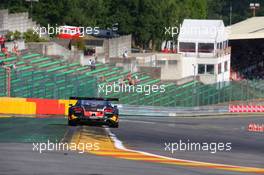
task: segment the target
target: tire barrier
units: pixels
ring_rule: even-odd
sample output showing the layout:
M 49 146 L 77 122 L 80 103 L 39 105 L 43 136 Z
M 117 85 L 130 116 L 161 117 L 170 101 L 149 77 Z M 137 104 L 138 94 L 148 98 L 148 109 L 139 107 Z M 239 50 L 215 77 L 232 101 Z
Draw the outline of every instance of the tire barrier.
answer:
M 248 126 L 248 131 L 251 132 L 264 132 L 264 124 L 262 124 L 250 123 Z
M 229 112 L 232 113 L 264 113 L 264 105 L 229 105 Z

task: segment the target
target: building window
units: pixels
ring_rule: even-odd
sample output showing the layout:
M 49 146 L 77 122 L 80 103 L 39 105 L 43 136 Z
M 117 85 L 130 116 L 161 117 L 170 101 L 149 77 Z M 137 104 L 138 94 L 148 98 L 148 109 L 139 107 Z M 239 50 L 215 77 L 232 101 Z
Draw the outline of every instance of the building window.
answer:
M 212 43 L 199 43 L 198 46 L 198 52 L 205 53 L 212 53 L 214 50 L 214 44 Z
M 214 74 L 214 65 L 210 64 L 211 65 L 207 65 L 206 69 L 206 73 L 210 74 Z
M 224 65 L 224 69 L 226 73 L 228 70 L 228 61 L 225 61 Z
M 221 63 L 219 63 L 218 66 L 218 74 L 221 74 L 222 73 L 221 68 Z
M 204 74 L 205 72 L 205 65 L 203 64 L 198 64 L 198 74 Z
M 180 52 L 195 52 L 195 43 L 185 42 L 180 42 L 179 44 L 179 48 Z
M 217 49 L 221 49 L 220 44 L 221 43 L 217 43 Z
M 170 65 L 173 64 L 177 64 L 177 60 L 168 60 L 168 64 Z
M 166 64 L 166 60 L 157 60 L 157 64 L 160 65 L 165 65 Z

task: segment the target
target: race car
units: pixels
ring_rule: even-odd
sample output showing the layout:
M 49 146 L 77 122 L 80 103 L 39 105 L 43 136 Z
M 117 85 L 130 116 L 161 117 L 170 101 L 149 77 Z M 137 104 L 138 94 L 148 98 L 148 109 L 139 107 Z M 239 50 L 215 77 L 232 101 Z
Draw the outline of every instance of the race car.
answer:
M 70 97 L 70 100 L 77 100 L 76 104 L 74 105 L 70 104 L 69 110 L 68 113 L 68 125 L 73 126 L 77 126 L 75 125 L 84 123 L 91 124 L 97 124 L 108 125 L 109 127 L 118 128 L 119 124 L 119 111 L 116 105 L 112 106 L 114 105 L 110 102 L 113 101 L 118 101 L 118 99 L 116 98 L 99 98 L 79 97 Z

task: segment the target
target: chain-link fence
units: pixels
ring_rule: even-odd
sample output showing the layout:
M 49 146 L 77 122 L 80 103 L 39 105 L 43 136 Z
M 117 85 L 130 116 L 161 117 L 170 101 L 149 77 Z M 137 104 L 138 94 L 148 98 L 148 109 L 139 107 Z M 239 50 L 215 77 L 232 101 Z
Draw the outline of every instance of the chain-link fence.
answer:
M 113 97 L 120 97 L 120 103 L 127 104 L 135 105 L 158 106 L 184 107 L 204 106 L 207 105 L 218 104 L 237 101 L 242 101 L 246 103 L 250 102 L 254 99 L 264 98 L 264 80 L 255 81 L 223 82 L 209 85 L 205 85 L 201 83 L 194 81 L 181 86 L 177 86 L 174 84 L 169 84 L 165 85 L 165 92 L 153 92 L 148 95 L 144 92 L 141 93 L 137 91 L 132 93 L 130 92 L 114 93 L 108 96 Z

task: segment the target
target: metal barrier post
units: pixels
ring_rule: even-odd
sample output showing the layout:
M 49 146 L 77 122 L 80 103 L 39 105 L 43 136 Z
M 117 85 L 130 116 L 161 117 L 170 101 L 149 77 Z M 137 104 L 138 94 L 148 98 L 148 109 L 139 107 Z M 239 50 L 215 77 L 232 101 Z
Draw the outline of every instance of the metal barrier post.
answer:
M 6 83 L 7 85 L 7 96 L 10 97 L 11 93 L 11 68 L 9 67 L 5 67 L 7 75 Z

